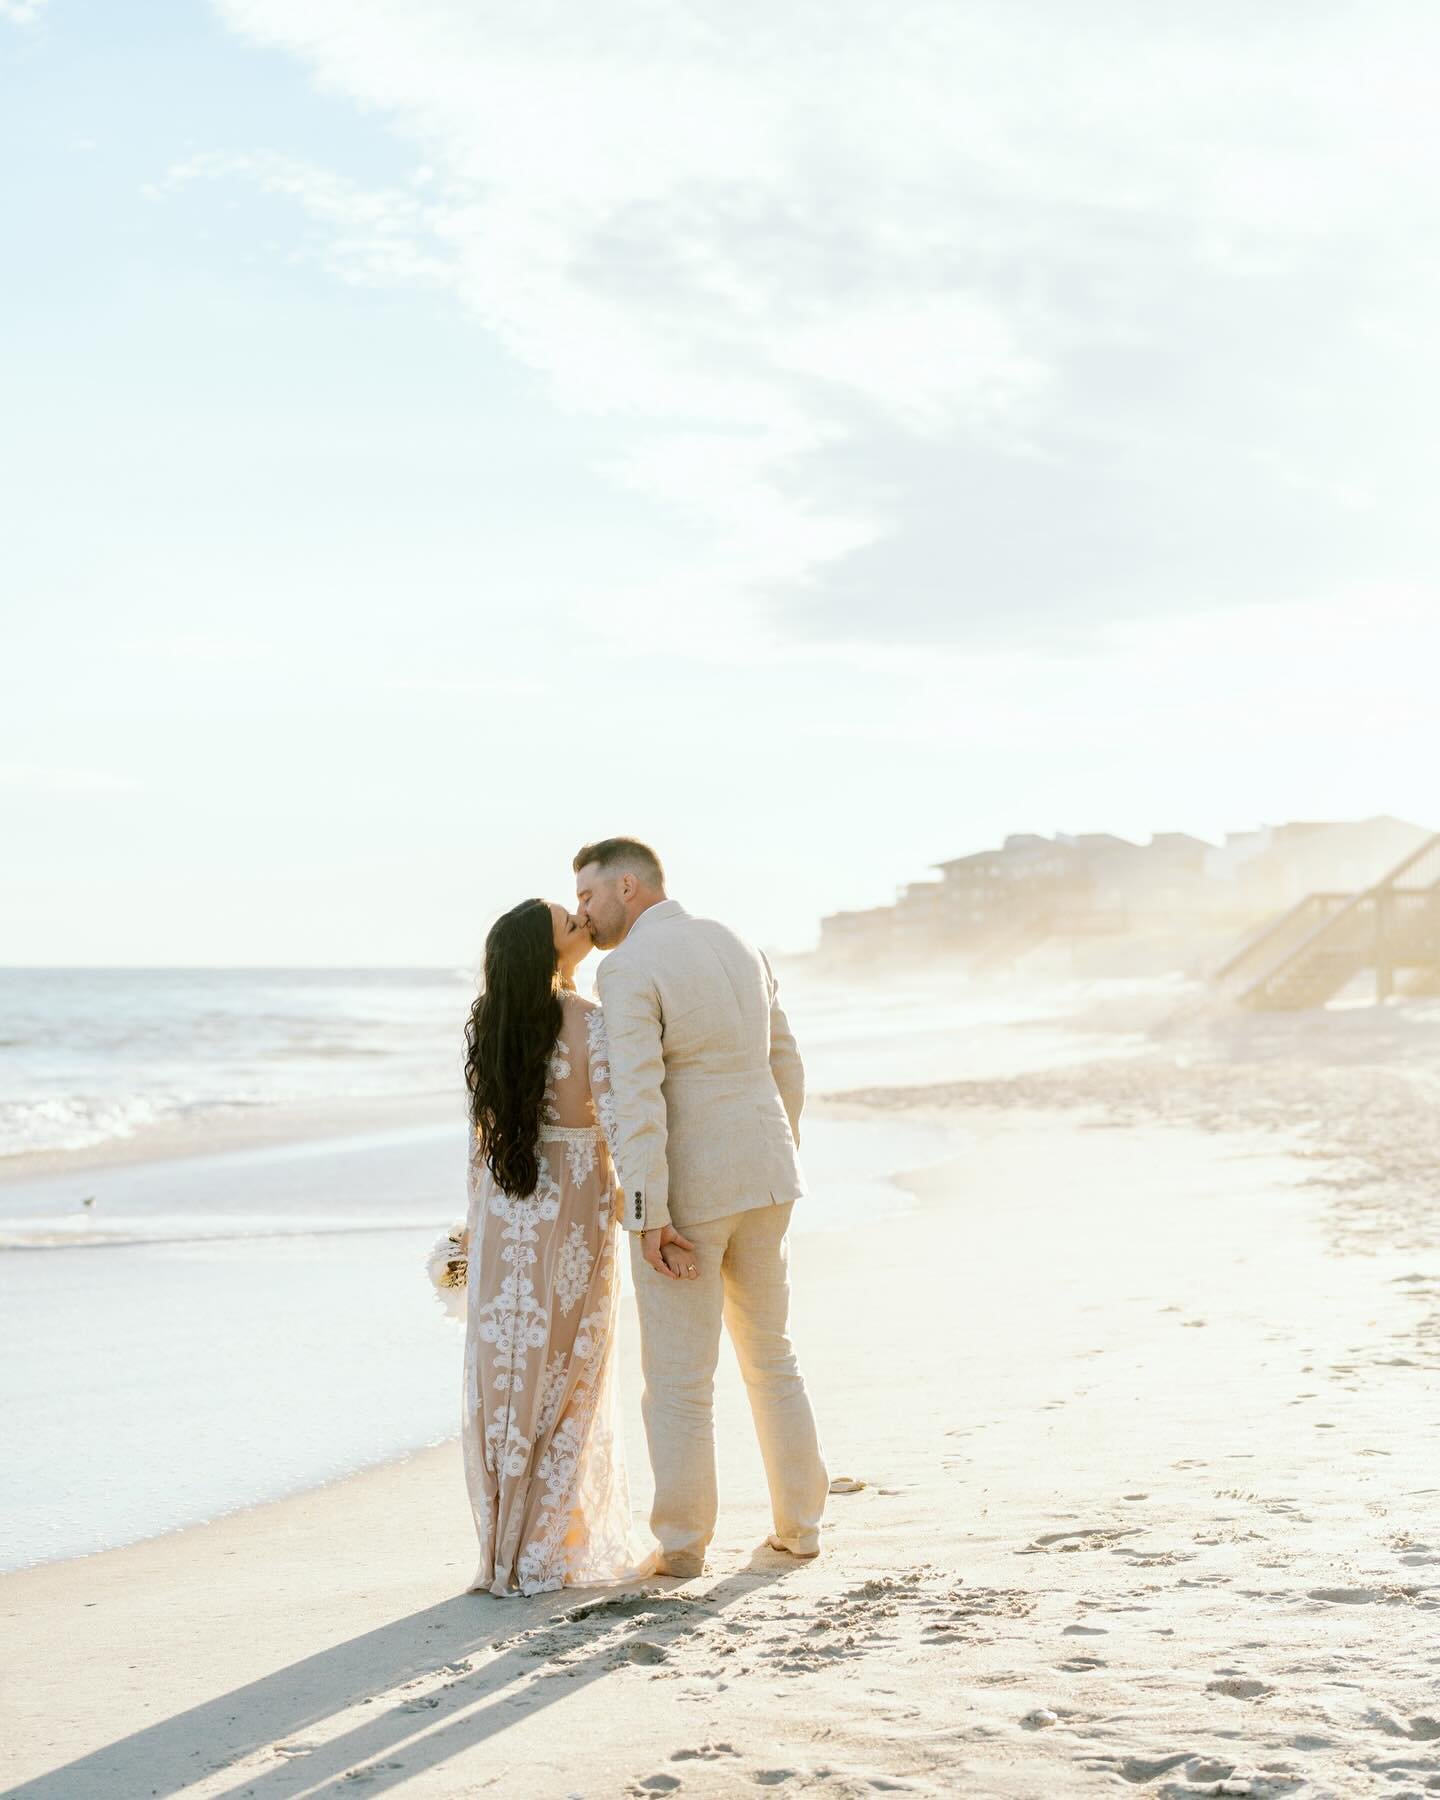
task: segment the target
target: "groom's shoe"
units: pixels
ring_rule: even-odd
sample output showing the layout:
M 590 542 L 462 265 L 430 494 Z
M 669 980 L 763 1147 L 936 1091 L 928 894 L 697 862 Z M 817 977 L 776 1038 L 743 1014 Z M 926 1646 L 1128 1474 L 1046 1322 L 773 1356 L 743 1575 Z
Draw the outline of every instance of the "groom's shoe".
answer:
M 820 1554 L 820 1548 L 818 1542 L 812 1547 L 807 1545 L 799 1548 L 772 1533 L 767 1539 L 767 1544 L 771 1549 L 789 1554 L 799 1560 L 812 1560 Z
M 681 1579 L 694 1579 L 705 1573 L 704 1557 L 693 1553 L 677 1552 L 667 1553 L 662 1551 L 658 1557 L 655 1571 L 657 1575 Z

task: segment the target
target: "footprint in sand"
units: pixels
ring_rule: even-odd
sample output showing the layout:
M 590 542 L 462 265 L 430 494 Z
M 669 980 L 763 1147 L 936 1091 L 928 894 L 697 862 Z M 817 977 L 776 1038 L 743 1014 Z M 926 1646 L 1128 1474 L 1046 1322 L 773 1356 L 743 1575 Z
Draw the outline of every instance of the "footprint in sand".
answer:
M 603 1599 L 574 1607 L 558 1615 L 554 1623 L 578 1623 L 595 1617 L 622 1618 L 648 1613 L 657 1613 L 664 1608 L 685 1607 L 688 1603 L 684 1596 L 657 1589 L 650 1589 L 616 1598 Z M 469 1668 L 467 1663 L 459 1667 Z
M 1440 1720 L 1428 1715 L 1417 1715 L 1403 1722 L 1373 1709 L 1366 1716 L 1366 1721 L 1388 1735 L 1416 1742 L 1432 1742 L 1440 1740 Z
M 1147 1783 L 1185 1764 L 1190 1758 L 1190 1752 L 1181 1752 L 1151 1760 L 1134 1757 L 1126 1758 L 1119 1766 L 1119 1772 L 1125 1780 L 1135 1784 Z
M 1273 1693 L 1274 1688 L 1256 1679 L 1236 1677 L 1226 1677 L 1207 1684 L 1206 1691 L 1237 1699 L 1256 1700 Z
M 1279 1792 L 1267 1786 L 1264 1790 L 1253 1789 L 1250 1781 L 1234 1781 L 1235 1765 L 1187 1752 L 1179 1752 L 1154 1758 L 1128 1757 L 1118 1763 L 1108 1757 L 1100 1758 L 1086 1765 L 1092 1769 L 1114 1771 L 1132 1785 L 1145 1785 L 1163 1776 L 1183 1769 L 1185 1784 L 1169 1783 L 1158 1790 L 1159 1800 L 1170 1800 L 1170 1796 L 1184 1796 L 1186 1800 L 1202 1792 L 1213 1794 L 1249 1794 L 1253 1791 Z
M 1038 1535 L 1016 1554 L 1037 1554 L 1046 1552 L 1057 1546 L 1063 1551 L 1098 1550 L 1118 1539 L 1139 1534 L 1137 1528 L 1086 1528 L 1078 1530 L 1057 1532 Z
M 681 1787 L 679 1778 L 663 1773 L 658 1773 L 638 1780 L 632 1785 L 629 1791 L 635 1795 L 647 1795 L 673 1792 Z
M 671 1761 L 700 1760 L 715 1760 L 739 1754 L 730 1743 L 722 1741 L 714 1744 L 708 1743 L 692 1748 L 684 1748 L 673 1753 Z

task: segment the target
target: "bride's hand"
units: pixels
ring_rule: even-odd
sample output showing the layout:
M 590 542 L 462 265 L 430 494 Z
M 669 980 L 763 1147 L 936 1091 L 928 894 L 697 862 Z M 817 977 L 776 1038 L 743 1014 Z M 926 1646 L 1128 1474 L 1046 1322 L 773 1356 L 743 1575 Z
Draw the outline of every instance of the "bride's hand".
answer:
M 671 1225 L 666 1225 L 640 1233 L 640 1244 L 643 1260 L 665 1279 L 687 1280 L 698 1277 L 698 1266 L 693 1244 Z
M 672 1276 L 683 1280 L 698 1279 L 698 1268 L 696 1254 L 693 1250 L 681 1247 L 679 1243 L 672 1242 L 661 1245 L 660 1254 Z

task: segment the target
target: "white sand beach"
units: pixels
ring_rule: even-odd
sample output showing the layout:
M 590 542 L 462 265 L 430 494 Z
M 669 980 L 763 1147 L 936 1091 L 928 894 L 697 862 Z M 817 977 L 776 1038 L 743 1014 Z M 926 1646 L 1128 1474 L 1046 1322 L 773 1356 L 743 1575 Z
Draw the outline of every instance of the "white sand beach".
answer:
M 26 1800 L 342 1794 L 585 1796 L 747 1793 L 1046 1795 L 1414 1796 L 1440 1789 L 1440 1395 L 1436 1379 L 1440 1278 L 1431 1194 L 1414 1195 L 1427 1122 L 1392 1092 L 1391 1139 L 1412 1124 L 1407 1168 L 1362 1168 L 1341 1097 L 1402 1079 L 1320 1058 L 1315 1078 L 1332 1107 L 1297 1133 L 1296 1094 L 1264 1120 L 1258 1085 L 1221 1074 L 1260 1050 L 1209 1036 L 1177 1054 L 1212 1062 L 1181 1077 L 1166 1039 L 1122 1085 L 1112 1062 L 1007 1081 L 870 1092 L 831 1114 L 932 1116 L 966 1132 L 952 1158 L 913 1177 L 914 1211 L 796 1238 L 796 1330 L 834 1473 L 865 1485 L 832 1498 L 824 1554 L 810 1565 L 764 1550 L 765 1491 L 734 1367 L 721 1365 L 721 1529 L 703 1580 L 503 1602 L 465 1593 L 473 1551 L 457 1448 L 451 1443 L 299 1495 L 128 1547 L 15 1572 L 0 1581 L 5 1699 L 0 1779 Z M 625 1321 L 624 1380 L 635 1501 L 647 1503 L 632 1316 Z M 1402 1028 L 1377 1016 L 1368 1027 L 1335 1026 L 1331 1045 Z M 1367 1207 L 1382 1208 L 1380 1230 L 1360 1231 Z

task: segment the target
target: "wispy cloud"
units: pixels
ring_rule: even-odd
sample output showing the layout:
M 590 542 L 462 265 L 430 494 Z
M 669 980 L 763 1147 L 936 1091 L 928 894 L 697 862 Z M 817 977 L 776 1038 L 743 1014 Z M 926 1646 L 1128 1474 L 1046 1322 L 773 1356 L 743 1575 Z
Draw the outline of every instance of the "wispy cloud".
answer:
M 49 0 L 0 0 L 0 19 L 22 26 L 33 23 L 47 7 Z
M 558 403 L 623 422 L 627 447 L 614 468 L 634 488 L 696 521 L 735 604 L 779 605 L 791 630 L 918 640 L 1266 601 L 1328 579 L 1349 592 L 1361 578 L 1414 579 L 1440 546 L 1408 464 L 1421 446 L 1412 420 L 1440 405 L 1440 371 L 1406 347 L 1425 335 L 1440 285 L 1427 223 L 1440 157 L 1424 69 L 1440 43 L 1440 18 L 1408 3 L 1375 15 L 1326 6 L 1306 19 L 1229 0 L 1179 19 L 1109 0 L 1069 19 L 1047 5 L 848 0 L 824 9 L 691 1 L 658 11 L 612 0 L 565 12 L 443 0 L 216 0 L 235 30 L 301 56 L 323 86 L 385 116 L 422 159 L 413 185 L 379 190 L 271 156 L 192 158 L 171 180 L 240 175 L 296 202 L 320 232 L 315 251 L 341 279 L 448 286 L 512 353 L 547 376 Z
M 273 153 L 202 153 L 177 164 L 150 191 L 155 198 L 198 181 L 243 180 L 264 192 L 290 199 L 321 229 L 313 249 L 303 253 L 317 257 L 340 279 L 360 285 L 429 283 L 454 284 L 454 262 L 437 233 L 439 214 L 407 190 L 366 188 L 332 171 Z

